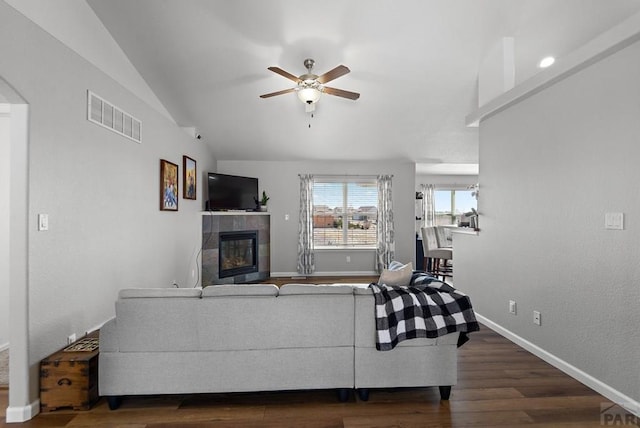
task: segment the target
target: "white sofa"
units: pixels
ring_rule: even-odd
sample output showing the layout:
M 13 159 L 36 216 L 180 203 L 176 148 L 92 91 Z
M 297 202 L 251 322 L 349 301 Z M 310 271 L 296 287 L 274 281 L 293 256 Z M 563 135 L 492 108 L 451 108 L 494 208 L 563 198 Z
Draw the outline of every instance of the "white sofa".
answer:
M 99 394 L 108 398 L 111 409 L 118 408 L 121 396 L 132 395 L 232 392 L 307 389 L 338 389 L 341 400 L 346 400 L 351 389 L 358 387 L 361 399 L 367 399 L 369 387 L 440 386 L 443 400 L 448 398 L 451 385 L 456 384 L 457 332 L 438 339 L 416 339 L 401 343 L 394 350 L 382 352 L 375 349 L 374 305 L 371 290 L 345 285 L 288 284 L 281 287 L 269 284 L 247 285 L 220 285 L 197 289 L 122 289 L 116 302 L 116 317 L 105 324 L 100 333 Z

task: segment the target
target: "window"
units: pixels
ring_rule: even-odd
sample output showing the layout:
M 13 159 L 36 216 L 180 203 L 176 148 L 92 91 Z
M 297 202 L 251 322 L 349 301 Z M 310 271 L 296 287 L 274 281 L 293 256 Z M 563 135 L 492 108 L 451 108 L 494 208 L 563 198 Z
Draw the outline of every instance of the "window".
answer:
M 375 178 L 337 177 L 327 177 L 323 178 L 315 178 L 313 186 L 313 214 L 314 248 L 376 248 L 376 231 L 378 207 L 378 200 L 377 183 Z
M 477 201 L 472 194 L 472 190 L 441 189 L 434 192 L 434 200 L 436 219 L 435 221 L 436 225 L 452 225 L 450 224 L 460 225 L 460 223 L 465 221 L 463 214 L 470 212 L 472 208 L 477 210 Z

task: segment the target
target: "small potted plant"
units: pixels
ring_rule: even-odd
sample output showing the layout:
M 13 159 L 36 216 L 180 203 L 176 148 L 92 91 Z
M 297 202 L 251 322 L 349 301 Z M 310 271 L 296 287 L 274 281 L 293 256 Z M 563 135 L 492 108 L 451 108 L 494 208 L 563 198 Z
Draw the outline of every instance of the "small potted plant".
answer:
M 260 207 L 260 211 L 266 212 L 267 210 L 267 204 L 270 197 L 269 198 L 264 190 L 263 190 L 261 199 L 260 199 L 259 203 Z

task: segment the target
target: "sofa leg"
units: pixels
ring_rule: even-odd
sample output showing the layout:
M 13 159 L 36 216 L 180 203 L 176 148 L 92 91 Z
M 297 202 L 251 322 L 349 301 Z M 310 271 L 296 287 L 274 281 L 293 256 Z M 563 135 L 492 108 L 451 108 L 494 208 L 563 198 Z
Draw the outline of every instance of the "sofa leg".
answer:
M 119 408 L 122 401 L 122 397 L 120 396 L 108 396 L 107 399 L 108 405 L 110 410 L 115 410 Z
M 369 400 L 369 389 L 367 388 L 358 388 L 357 391 L 358 396 L 361 401 L 365 401 L 365 402 Z
M 451 386 L 439 386 L 440 396 L 441 394 L 441 400 L 449 400 L 451 391 Z
M 338 398 L 340 402 L 347 402 L 349 398 L 350 393 L 350 389 L 346 388 L 339 388 L 338 391 Z

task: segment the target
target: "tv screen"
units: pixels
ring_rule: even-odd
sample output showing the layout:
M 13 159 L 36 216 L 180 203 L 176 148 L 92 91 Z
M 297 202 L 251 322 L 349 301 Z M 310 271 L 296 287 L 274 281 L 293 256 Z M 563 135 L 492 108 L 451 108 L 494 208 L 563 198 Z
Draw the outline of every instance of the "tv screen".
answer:
M 242 210 L 251 211 L 255 210 L 257 206 L 256 201 L 258 198 L 258 179 L 256 178 L 238 176 L 214 173 L 208 173 L 208 197 L 210 210 Z

